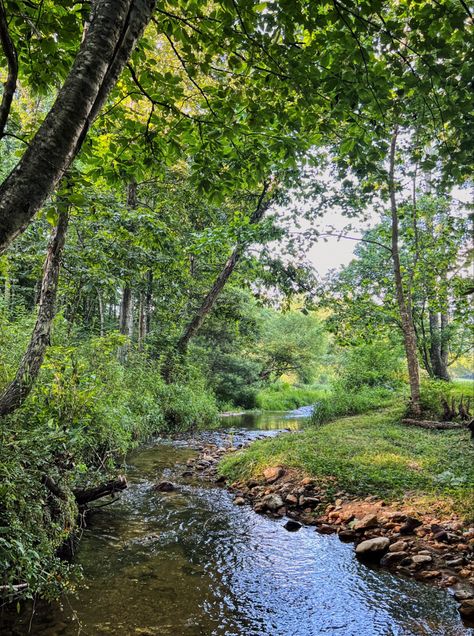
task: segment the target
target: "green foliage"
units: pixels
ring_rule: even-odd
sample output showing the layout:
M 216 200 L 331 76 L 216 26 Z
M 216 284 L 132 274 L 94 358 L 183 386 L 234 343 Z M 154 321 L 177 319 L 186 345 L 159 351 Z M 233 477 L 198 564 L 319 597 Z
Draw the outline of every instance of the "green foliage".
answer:
M 33 391 L 23 407 L 0 422 L 0 561 L 2 565 L 2 584 L 13 585 L 27 583 L 28 587 L 12 594 L 12 598 L 38 595 L 49 598 L 56 597 L 71 585 L 70 568 L 56 556 L 57 551 L 73 532 L 77 521 L 77 509 L 71 489 L 97 483 L 116 471 L 128 451 L 140 442 L 161 431 L 185 430 L 199 426 L 210 426 L 216 419 L 217 410 L 213 396 L 206 392 L 203 380 L 195 373 L 190 384 L 166 385 L 160 376 L 160 363 L 151 361 L 139 352 L 130 351 L 126 365 L 119 364 L 116 351 L 127 339 L 113 331 L 104 337 L 79 338 L 69 333 L 67 324 L 60 315 L 55 321 L 54 338 Z M 17 338 L 22 320 L 10 322 L 4 316 L 0 352 L 0 367 L 4 372 L 4 384 L 14 371 L 15 363 L 24 346 L 23 338 Z M 46 474 L 67 494 L 64 500 L 52 495 L 42 483 Z
M 393 390 L 381 387 L 372 388 L 368 387 L 363 387 L 356 392 L 352 393 L 340 385 L 336 385 L 335 389 L 318 402 L 311 417 L 311 423 L 317 425 L 323 424 L 339 417 L 359 414 L 378 409 L 384 408 L 393 403 L 397 396 Z
M 467 399 L 468 398 L 473 399 L 474 395 L 474 384 L 470 381 L 466 383 L 456 381 L 450 382 L 424 378 L 421 384 L 421 402 L 423 410 L 427 418 L 438 420 L 442 419 L 443 411 L 442 401 L 446 400 L 450 406 L 454 397 L 457 407 L 461 398 Z
M 260 390 L 257 395 L 256 400 L 256 404 L 259 409 L 270 411 L 284 411 L 296 409 L 302 406 L 311 405 L 319 402 L 328 393 L 328 387 L 321 385 L 294 385 L 284 382 L 277 382 Z
M 341 386 L 347 390 L 353 392 L 364 387 L 380 387 L 393 388 L 400 385 L 402 381 L 402 367 L 403 353 L 400 346 L 394 346 L 386 341 L 378 340 L 346 349 L 342 354 L 342 361 L 339 373 Z
M 322 427 L 306 430 L 297 435 L 285 435 L 269 440 L 256 442 L 247 449 L 226 457 L 220 465 L 220 471 L 232 481 L 258 475 L 268 466 L 280 465 L 297 468 L 316 478 L 330 476 L 336 478 L 335 488 L 360 496 L 375 495 L 389 500 L 407 496 L 416 500 L 418 507 L 424 501 L 429 511 L 436 505 L 448 507 L 468 520 L 474 520 L 474 508 L 472 496 L 472 484 L 474 480 L 474 447 L 469 444 L 469 431 L 448 431 L 436 432 L 402 426 L 398 423 L 404 408 L 396 407 L 386 411 L 337 420 Z

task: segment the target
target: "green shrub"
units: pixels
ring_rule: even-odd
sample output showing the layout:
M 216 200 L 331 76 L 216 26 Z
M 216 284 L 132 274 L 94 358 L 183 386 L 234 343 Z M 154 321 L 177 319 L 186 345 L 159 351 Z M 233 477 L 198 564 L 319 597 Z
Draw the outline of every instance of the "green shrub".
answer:
M 354 393 L 349 392 L 339 385 L 334 391 L 323 398 L 317 403 L 311 418 L 312 424 L 321 424 L 340 417 L 365 413 L 375 409 L 387 407 L 395 400 L 396 394 L 393 390 L 381 387 L 377 388 L 371 388 L 365 387 Z
M 384 341 L 378 341 L 353 347 L 344 353 L 340 375 L 340 381 L 345 388 L 352 392 L 363 387 L 398 387 L 402 381 L 402 353 L 400 348 Z
M 256 402 L 257 407 L 263 410 L 278 411 L 286 411 L 313 404 L 321 399 L 327 393 L 327 388 L 323 385 L 304 385 L 300 386 L 282 382 L 277 382 L 259 391 Z

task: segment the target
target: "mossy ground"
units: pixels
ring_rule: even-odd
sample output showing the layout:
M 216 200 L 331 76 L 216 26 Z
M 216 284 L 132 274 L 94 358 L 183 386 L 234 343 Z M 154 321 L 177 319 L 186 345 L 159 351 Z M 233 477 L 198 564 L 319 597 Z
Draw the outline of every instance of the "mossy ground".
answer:
M 432 431 L 404 426 L 399 423 L 404 411 L 401 407 L 393 407 L 384 411 L 339 419 L 319 427 L 311 428 L 299 433 L 256 442 L 243 451 L 226 456 L 220 465 L 220 472 L 233 481 L 259 475 L 266 467 L 279 465 L 300 469 L 309 476 L 320 477 L 332 476 L 336 478 L 336 487 L 356 496 L 380 496 L 388 501 L 402 498 L 411 500 L 424 501 L 426 506 L 436 503 L 448 512 L 456 513 L 469 520 L 474 520 L 474 448 L 468 430 Z

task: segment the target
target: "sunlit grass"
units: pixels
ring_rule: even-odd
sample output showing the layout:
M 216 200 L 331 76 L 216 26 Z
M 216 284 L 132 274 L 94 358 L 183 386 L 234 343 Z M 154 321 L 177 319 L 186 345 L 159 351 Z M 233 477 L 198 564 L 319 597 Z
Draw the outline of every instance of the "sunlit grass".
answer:
M 451 509 L 474 520 L 474 448 L 468 431 L 431 431 L 403 426 L 399 423 L 404 407 L 394 407 L 386 411 L 339 419 L 318 428 L 312 428 L 295 435 L 283 435 L 279 437 L 254 443 L 250 448 L 225 458 L 220 467 L 221 472 L 233 479 L 258 475 L 266 466 L 281 465 L 297 468 L 312 476 L 318 477 L 335 476 L 339 487 L 359 496 L 376 495 L 389 499 L 401 498 L 408 493 L 413 497 L 430 497 L 444 502 Z

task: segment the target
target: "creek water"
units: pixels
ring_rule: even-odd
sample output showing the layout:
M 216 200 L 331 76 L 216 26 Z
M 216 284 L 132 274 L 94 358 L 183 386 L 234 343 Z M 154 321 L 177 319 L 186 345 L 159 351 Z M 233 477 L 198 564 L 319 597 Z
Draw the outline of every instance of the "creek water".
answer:
M 449 593 L 360 564 L 354 557 L 353 546 L 341 543 L 336 536 L 320 536 L 312 526 L 291 534 L 283 528 L 284 520 L 274 520 L 255 514 L 248 506 L 236 507 L 226 490 L 211 483 L 182 476 L 187 459 L 196 454 L 199 445 L 210 442 L 220 445 L 237 445 L 251 438 L 275 435 L 282 430 L 297 431 L 308 412 L 304 410 L 286 416 L 281 414 L 246 415 L 223 418 L 222 429 L 173 440 L 159 439 L 132 454 L 128 459 L 127 474 L 130 485 L 117 502 L 94 513 L 83 535 L 76 557 L 85 572 L 76 594 L 66 598 L 60 605 L 23 613 L 7 633 L 43 636 L 101 635 L 246 636 L 316 636 L 320 635 L 363 636 L 401 636 L 418 635 L 457 636 L 474 633 L 462 625 L 456 606 Z M 178 488 L 169 494 L 152 491 L 152 485 L 162 479 L 172 480 Z

